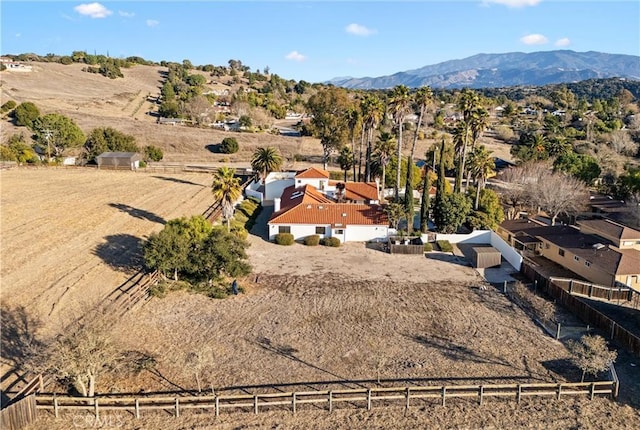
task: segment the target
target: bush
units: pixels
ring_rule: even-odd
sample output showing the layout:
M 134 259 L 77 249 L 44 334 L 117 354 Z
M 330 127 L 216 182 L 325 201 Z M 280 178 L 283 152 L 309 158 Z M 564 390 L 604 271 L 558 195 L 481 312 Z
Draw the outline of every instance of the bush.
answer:
M 320 244 L 324 246 L 335 247 L 339 247 L 341 244 L 340 239 L 336 237 L 330 237 L 328 238 L 326 237 L 320 240 Z
M 9 111 L 13 109 L 17 106 L 16 102 L 12 100 L 9 100 L 0 107 L 1 112 L 4 113 Z
M 239 149 L 239 145 L 236 139 L 232 137 L 228 137 L 223 139 L 222 143 L 220 145 L 220 151 L 221 153 L 230 154 L 236 153 Z
M 288 246 L 293 244 L 294 242 L 294 238 L 293 234 L 289 233 L 280 233 L 275 235 L 275 243 Z
M 152 145 L 149 145 L 144 147 L 145 160 L 157 162 L 162 160 L 163 158 L 163 153 L 161 149 Z
M 433 245 L 430 243 L 425 243 L 423 246 L 423 251 L 425 252 L 429 252 L 433 251 Z
M 442 252 L 453 252 L 453 247 L 449 241 L 447 240 L 438 240 L 436 242 L 439 248 Z
M 138 166 L 141 168 L 145 168 L 147 167 L 147 163 L 143 160 L 140 160 Z
M 316 246 L 319 244 L 320 240 L 320 239 L 319 235 L 311 235 L 306 237 L 305 236 L 303 243 L 308 246 Z

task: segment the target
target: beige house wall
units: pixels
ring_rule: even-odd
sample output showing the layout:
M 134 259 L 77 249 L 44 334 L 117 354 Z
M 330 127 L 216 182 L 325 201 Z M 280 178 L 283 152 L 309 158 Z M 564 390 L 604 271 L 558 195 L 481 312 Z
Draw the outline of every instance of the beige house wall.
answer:
M 593 283 L 605 286 L 614 286 L 614 276 L 601 270 L 598 266 L 594 265 L 592 260 L 586 260 L 582 257 L 578 256 L 579 260 L 575 260 L 576 255 L 563 248 L 564 256 L 560 255 L 560 247 L 543 239 L 543 246 L 541 250 L 542 256 L 570 270 Z M 589 261 L 593 263 L 589 266 L 585 265 L 585 261 Z

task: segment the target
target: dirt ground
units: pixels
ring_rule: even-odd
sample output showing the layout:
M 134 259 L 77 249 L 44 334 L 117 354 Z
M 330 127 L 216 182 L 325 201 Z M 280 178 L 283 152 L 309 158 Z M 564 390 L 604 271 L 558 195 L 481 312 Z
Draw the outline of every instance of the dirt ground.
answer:
M 163 392 L 197 388 L 194 373 L 186 363 L 188 355 L 209 348 L 213 353 L 201 373 L 203 386 L 227 393 L 374 385 L 419 384 L 564 381 L 579 378 L 579 373 L 567 362 L 568 354 L 563 345 L 547 336 L 525 314 L 494 289 L 478 290 L 481 280 L 475 271 L 450 255 L 434 253 L 428 257 L 385 254 L 357 243 L 337 248 L 295 246 L 282 247 L 265 241 L 256 229 L 250 237 L 249 257 L 255 271 L 241 282 L 247 293 L 224 300 L 212 300 L 201 295 L 175 292 L 162 299 L 154 298 L 142 307 L 125 315 L 113 327 L 113 337 L 123 352 L 147 357 L 153 365 L 138 373 L 117 373 L 99 380 L 98 392 Z M 89 303 L 97 301 L 118 286 L 139 259 L 139 240 L 159 229 L 167 219 L 201 213 L 210 203 L 208 174 L 163 175 L 76 169 L 7 169 L 1 172 L 2 305 L 20 305 L 44 323 L 42 333 L 52 333 Z M 209 416 L 195 415 L 174 421 L 153 414 L 140 421 L 123 420 L 123 428 L 414 428 L 419 425 L 434 428 L 503 428 L 511 422 L 513 428 L 600 428 L 605 421 L 620 429 L 640 416 L 636 408 L 602 399 L 593 402 L 567 400 L 552 406 L 543 401 L 521 404 L 499 402 L 482 408 L 464 403 L 445 408 L 426 405 L 405 413 L 400 407 L 374 411 L 346 410 L 330 415 L 312 410 L 294 416 L 279 410 L 256 416 L 241 413 L 225 416 L 216 424 Z M 59 420 L 46 416 L 34 428 L 69 428 L 70 414 Z M 531 417 L 550 426 L 530 426 Z

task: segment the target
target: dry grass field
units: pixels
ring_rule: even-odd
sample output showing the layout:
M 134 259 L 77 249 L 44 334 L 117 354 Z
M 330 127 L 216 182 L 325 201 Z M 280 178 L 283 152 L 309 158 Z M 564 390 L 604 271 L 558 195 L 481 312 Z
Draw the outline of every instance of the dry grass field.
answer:
M 156 298 L 121 318 L 113 327 L 113 337 L 122 351 L 150 356 L 156 365 L 139 373 L 118 373 L 99 381 L 98 392 L 162 392 L 196 388 L 195 377 L 186 364 L 187 356 L 208 346 L 214 351 L 212 363 L 202 371 L 203 386 L 227 393 L 375 386 L 379 376 L 384 385 L 519 382 L 557 382 L 576 379 L 580 374 L 567 362 L 568 354 L 564 346 L 548 337 L 521 311 L 496 290 L 472 288 L 482 282 L 475 271 L 446 254 L 432 254 L 431 258 L 385 254 L 356 243 L 333 249 L 301 246 L 281 247 L 264 241 L 259 235 L 250 235 L 249 257 L 255 273 L 240 281 L 247 293 L 224 300 L 212 300 L 200 295 L 176 292 L 163 299 Z M 162 227 L 162 222 L 175 217 L 200 213 L 210 204 L 207 174 L 159 175 L 79 169 L 15 169 L 1 171 L 2 305 L 24 305 L 30 315 L 43 321 L 42 335 L 51 335 L 86 306 L 101 299 L 127 277 L 127 271 L 139 261 L 139 240 Z M 604 421 L 619 429 L 640 417 L 639 410 L 601 398 L 594 402 L 567 399 L 559 403 L 530 400 L 517 407 L 515 402 L 491 401 L 482 407 L 454 400 L 447 408 L 423 404 L 405 414 L 401 407 L 375 411 L 341 410 L 332 415 L 312 410 L 293 416 L 281 410 L 255 416 L 246 413 L 224 415 L 218 423 L 206 415 L 187 415 L 181 420 L 167 419 L 166 415 L 147 414 L 140 422 L 122 415 L 124 428 L 365 428 L 461 428 L 601 428 Z M 48 416 L 32 428 L 68 428 L 74 415 L 68 414 L 58 420 Z

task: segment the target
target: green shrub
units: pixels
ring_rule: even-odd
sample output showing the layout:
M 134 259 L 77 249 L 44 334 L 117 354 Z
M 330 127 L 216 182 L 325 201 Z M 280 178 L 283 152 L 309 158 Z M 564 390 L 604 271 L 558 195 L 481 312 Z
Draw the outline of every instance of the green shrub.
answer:
M 439 248 L 442 252 L 453 252 L 453 247 L 451 243 L 447 240 L 438 240 L 436 242 Z
M 425 243 L 423 247 L 424 252 L 429 252 L 433 251 L 433 245 L 430 243 Z
M 157 162 L 162 160 L 163 158 L 163 153 L 161 149 L 152 145 L 149 145 L 144 147 L 145 160 L 148 161 L 152 161 Z
M 275 243 L 279 244 L 280 245 L 292 245 L 294 242 L 294 238 L 293 234 L 289 233 L 280 233 L 275 235 Z
M 239 149 L 239 145 L 236 139 L 232 137 L 228 137 L 223 139 L 222 143 L 220 145 L 220 151 L 221 153 L 230 154 L 236 153 Z
M 16 102 L 12 100 L 9 100 L 0 107 L 1 112 L 4 113 L 9 111 L 13 109 L 17 106 Z
M 303 243 L 308 246 L 316 246 L 319 244 L 320 240 L 320 239 L 319 235 L 311 235 L 306 237 L 305 236 Z
M 141 168 L 145 168 L 147 167 L 147 163 L 143 160 L 140 160 L 138 166 Z
M 340 239 L 336 237 L 330 237 L 328 238 L 326 237 L 320 240 L 321 245 L 332 247 L 339 247 L 341 244 Z

